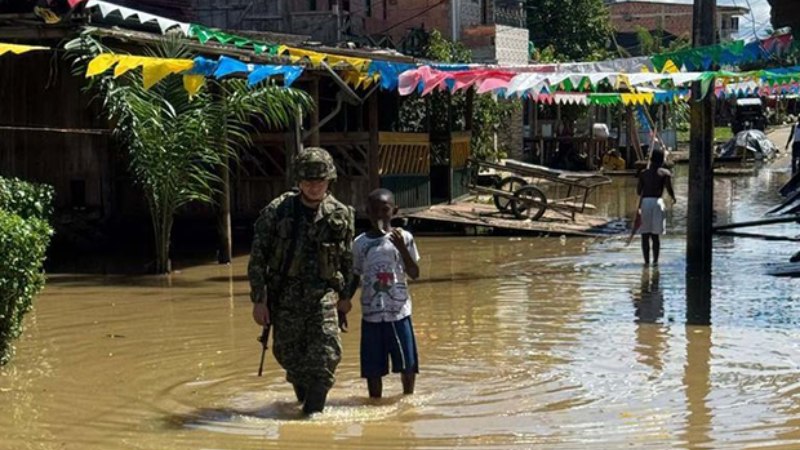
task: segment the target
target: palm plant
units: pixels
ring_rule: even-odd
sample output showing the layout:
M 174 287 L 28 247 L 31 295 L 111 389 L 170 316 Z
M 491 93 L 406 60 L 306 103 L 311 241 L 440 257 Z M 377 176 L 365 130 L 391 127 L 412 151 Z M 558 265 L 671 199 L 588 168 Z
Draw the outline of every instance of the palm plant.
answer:
M 305 111 L 311 106 L 310 97 L 302 91 L 266 83 L 251 89 L 243 79 L 210 80 L 215 96 L 206 91 L 190 98 L 184 87 L 180 76 L 172 75 L 148 90 L 143 88 L 141 75 L 133 70 L 116 79 L 106 74 L 95 84 L 109 119 L 115 124 L 115 133 L 128 151 L 130 169 L 144 193 L 150 213 L 155 244 L 155 273 L 168 273 L 171 268 L 169 253 L 172 227 L 176 211 L 191 202 L 213 203 L 214 195 L 220 187 L 219 171 L 228 169 L 228 162 L 237 160 L 236 156 L 251 146 L 251 135 L 259 124 L 269 128 L 284 128 L 292 123 L 298 110 Z M 150 50 L 150 55 L 166 58 L 192 58 L 191 54 L 177 41 L 171 39 Z M 79 46 L 84 52 L 77 61 L 87 62 L 85 50 L 90 49 L 90 55 L 102 50 L 96 40 Z

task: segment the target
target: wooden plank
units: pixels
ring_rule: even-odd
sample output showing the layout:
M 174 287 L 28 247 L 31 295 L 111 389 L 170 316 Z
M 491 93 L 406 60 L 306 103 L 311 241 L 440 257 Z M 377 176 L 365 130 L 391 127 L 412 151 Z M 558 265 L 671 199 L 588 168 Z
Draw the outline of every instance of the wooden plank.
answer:
M 491 206 L 484 204 L 465 202 L 457 202 L 446 205 L 436 205 L 424 210 L 414 212 L 406 215 L 418 219 L 436 221 L 508 230 L 523 233 L 532 233 L 554 235 L 583 236 L 607 236 L 621 233 L 625 228 L 615 220 L 581 214 L 576 214 L 575 222 L 562 218 L 556 211 L 547 211 L 540 221 L 520 220 L 507 218 L 502 216 Z
M 760 226 L 783 223 L 800 222 L 800 215 L 792 215 L 783 217 L 766 219 L 736 223 L 714 226 L 713 229 L 714 232 L 733 229 Z

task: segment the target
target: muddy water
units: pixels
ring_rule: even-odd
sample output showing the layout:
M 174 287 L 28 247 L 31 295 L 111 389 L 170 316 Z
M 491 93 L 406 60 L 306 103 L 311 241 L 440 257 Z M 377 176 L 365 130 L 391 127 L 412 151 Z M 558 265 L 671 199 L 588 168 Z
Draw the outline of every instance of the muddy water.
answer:
M 344 338 L 345 354 L 326 414 L 304 421 L 272 356 L 268 356 L 264 378 L 256 378 L 259 350 L 244 278 L 246 258 L 237 259 L 232 268 L 194 264 L 168 278 L 53 275 L 30 316 L 14 362 L 0 371 L 0 449 L 328 448 L 708 448 L 800 448 L 800 298 L 797 281 L 764 276 L 766 262 L 788 258 L 796 248 L 783 243 L 716 238 L 712 327 L 685 327 L 684 270 L 686 184 L 678 182 L 679 204 L 670 211 L 671 234 L 665 239 L 661 267 L 643 269 L 636 244 L 626 248 L 623 239 L 598 240 L 546 238 L 420 238 L 423 278 L 412 285 L 415 324 L 422 363 L 417 395 L 402 397 L 398 379 L 388 377 L 383 401 L 369 402 L 358 369 L 358 319 Z M 720 222 L 755 218 L 777 201 L 775 191 L 788 174 L 764 170 L 755 178 L 717 179 L 715 212 Z M 631 180 L 619 180 L 591 200 L 615 215 L 629 215 L 635 206 Z M 796 235 L 796 225 L 766 229 Z

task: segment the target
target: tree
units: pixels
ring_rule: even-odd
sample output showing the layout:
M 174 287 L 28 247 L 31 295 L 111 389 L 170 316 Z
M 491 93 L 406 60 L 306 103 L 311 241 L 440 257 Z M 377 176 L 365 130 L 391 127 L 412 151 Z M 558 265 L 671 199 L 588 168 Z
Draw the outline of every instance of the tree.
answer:
M 800 34 L 800 3 L 795 0 L 767 0 L 771 7 L 771 20 L 773 28 L 790 27 L 797 38 Z
M 454 94 L 447 92 L 434 92 L 428 95 L 427 104 L 426 99 L 414 94 L 404 99 L 400 109 L 400 131 L 413 132 L 426 131 L 426 119 L 430 125 L 428 131 L 432 133 L 456 131 L 465 129 L 465 116 L 467 101 L 466 93 L 462 91 Z M 513 112 L 520 107 L 519 101 L 498 100 L 489 95 L 475 95 L 474 100 L 472 118 L 473 123 L 471 143 L 472 156 L 483 160 L 496 160 L 505 156 L 507 143 L 501 141 L 495 151 L 494 139 L 495 133 L 501 133 L 510 129 Z M 462 44 L 445 39 L 439 31 L 435 30 L 428 36 L 428 43 L 425 53 L 425 58 L 435 61 L 449 63 L 467 63 L 472 61 L 471 51 Z M 446 147 L 433 145 L 432 157 L 435 163 L 445 163 L 449 157 Z
M 667 52 L 674 52 L 691 48 L 691 43 L 686 35 L 675 38 L 667 43 L 663 30 L 657 29 L 652 32 L 641 26 L 637 26 L 636 31 L 637 39 L 639 43 L 640 55 L 645 56 Z
M 148 90 L 143 87 L 141 73 L 130 71 L 120 78 L 104 75 L 94 85 L 98 90 L 109 119 L 115 124 L 115 135 L 126 147 L 131 172 L 144 193 L 151 217 L 156 252 L 155 273 L 170 272 L 170 242 L 174 216 L 178 209 L 192 202 L 211 203 L 220 186 L 219 170 L 226 169 L 227 161 L 235 161 L 239 150 L 250 147 L 254 120 L 270 128 L 287 127 L 293 120 L 298 109 L 307 110 L 311 99 L 302 91 L 266 84 L 250 89 L 242 79 L 210 80 L 219 95 L 213 96 L 206 91 L 190 98 L 179 75 L 171 75 Z M 192 58 L 191 54 L 176 41 L 166 41 L 149 51 L 150 55 L 166 58 Z M 98 42 L 84 36 L 79 47 L 90 51 L 78 57 L 79 66 L 104 49 Z
M 537 48 L 545 49 L 551 47 L 555 58 L 561 61 L 597 60 L 605 59 L 609 54 L 607 50 L 610 46 L 612 31 L 607 10 L 602 0 L 526 0 L 527 17 L 531 40 Z

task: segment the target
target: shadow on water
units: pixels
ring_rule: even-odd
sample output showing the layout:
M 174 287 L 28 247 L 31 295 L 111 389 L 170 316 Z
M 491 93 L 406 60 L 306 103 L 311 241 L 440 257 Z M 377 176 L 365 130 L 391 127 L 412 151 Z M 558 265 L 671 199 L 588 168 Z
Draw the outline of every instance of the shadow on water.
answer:
M 243 424 L 262 421 L 308 421 L 309 417 L 303 414 L 299 404 L 284 402 L 275 402 L 260 408 L 237 409 L 233 408 L 203 408 L 184 414 L 172 414 L 164 417 L 163 422 L 166 429 L 202 428 L 212 426 L 222 426 L 226 424 Z

